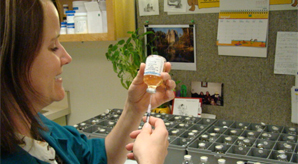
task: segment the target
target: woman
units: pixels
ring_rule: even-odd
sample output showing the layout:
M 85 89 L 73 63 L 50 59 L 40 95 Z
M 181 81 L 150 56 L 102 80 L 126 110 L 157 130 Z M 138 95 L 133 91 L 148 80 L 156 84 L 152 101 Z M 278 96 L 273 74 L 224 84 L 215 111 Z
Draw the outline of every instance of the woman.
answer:
M 167 150 L 168 143 L 167 138 L 168 134 L 162 120 L 155 118 L 150 118 L 150 124 L 145 124 L 142 130 L 134 131 L 139 125 L 148 105 L 150 95 L 146 91 L 147 86 L 143 81 L 143 76 L 145 64 L 141 64 L 139 73 L 130 86 L 127 99 L 121 116 L 117 124 L 105 139 L 87 139 L 85 135 L 81 134 L 74 128 L 70 126 L 63 127 L 47 119 L 39 112 L 54 101 L 62 100 L 65 96 L 60 75 L 63 71 L 63 66 L 71 62 L 71 58 L 58 40 L 60 30 L 58 13 L 53 2 L 49 0 L 2 0 L 0 6 L 1 27 L 0 25 L 1 37 L 0 43 L 1 65 L 1 159 L 1 164 L 12 163 L 32 164 L 41 163 L 61 163 L 80 164 L 105 163 L 122 164 L 127 158 L 135 159 L 141 164 L 156 164 L 163 163 Z M 172 65 L 165 63 L 165 71 L 161 74 L 167 89 L 158 87 L 152 99 L 152 107 L 156 107 L 174 98 L 173 90 L 176 85 L 168 73 Z M 155 127 L 153 132 L 151 125 Z

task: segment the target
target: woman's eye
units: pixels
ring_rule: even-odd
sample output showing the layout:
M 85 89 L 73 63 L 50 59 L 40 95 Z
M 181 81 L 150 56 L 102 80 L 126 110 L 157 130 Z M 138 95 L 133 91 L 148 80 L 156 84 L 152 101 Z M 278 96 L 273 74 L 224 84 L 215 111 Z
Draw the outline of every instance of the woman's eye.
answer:
M 56 51 L 58 50 L 58 47 L 55 47 L 50 49 L 55 52 Z

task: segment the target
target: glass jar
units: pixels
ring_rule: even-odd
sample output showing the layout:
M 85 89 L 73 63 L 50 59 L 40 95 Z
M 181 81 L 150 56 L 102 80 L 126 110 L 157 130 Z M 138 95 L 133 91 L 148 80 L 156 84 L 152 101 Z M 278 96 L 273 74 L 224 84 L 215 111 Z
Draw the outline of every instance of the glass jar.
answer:
M 241 136 L 239 136 L 237 141 L 237 145 L 240 146 L 244 146 L 244 141 L 245 137 Z

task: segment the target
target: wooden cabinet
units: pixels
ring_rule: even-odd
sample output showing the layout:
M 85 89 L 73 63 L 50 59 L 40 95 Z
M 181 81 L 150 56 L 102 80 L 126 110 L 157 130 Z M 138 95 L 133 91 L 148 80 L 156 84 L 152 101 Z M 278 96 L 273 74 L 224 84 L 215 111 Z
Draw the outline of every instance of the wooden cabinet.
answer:
M 74 34 L 62 34 L 59 38 L 60 42 L 66 42 L 85 41 L 107 41 L 116 40 L 115 29 L 114 13 L 113 0 L 106 0 L 107 19 L 108 31 L 107 33 L 102 33 Z M 70 11 L 72 8 L 72 1 L 74 0 L 59 0 L 61 7 L 59 7 L 60 13 L 64 14 L 63 13 L 63 9 L 62 5 L 64 4 L 68 4 Z M 64 15 L 60 15 L 62 19 L 63 16 Z M 84 0 L 86 1 L 88 0 Z

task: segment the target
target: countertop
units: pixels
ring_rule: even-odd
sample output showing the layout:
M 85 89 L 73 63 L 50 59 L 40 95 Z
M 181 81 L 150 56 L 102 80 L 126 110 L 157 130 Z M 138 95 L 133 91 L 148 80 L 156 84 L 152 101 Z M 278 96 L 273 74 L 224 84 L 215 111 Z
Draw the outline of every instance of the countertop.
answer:
M 65 91 L 65 96 L 63 100 L 56 102 L 54 102 L 48 106 L 44 108 L 41 112 L 44 116 L 51 120 L 53 120 L 67 115 L 70 114 L 69 91 Z

